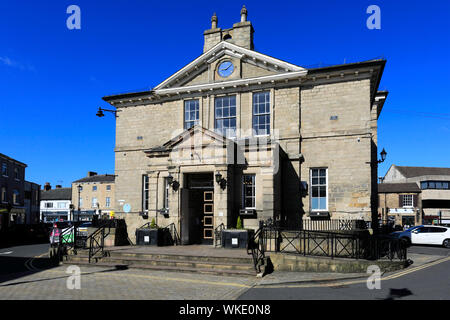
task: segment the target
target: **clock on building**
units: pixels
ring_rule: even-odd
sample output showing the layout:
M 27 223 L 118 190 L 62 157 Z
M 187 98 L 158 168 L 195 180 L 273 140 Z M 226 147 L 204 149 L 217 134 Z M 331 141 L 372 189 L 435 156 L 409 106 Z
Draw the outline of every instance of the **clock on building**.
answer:
M 223 61 L 219 66 L 218 71 L 219 75 L 223 77 L 227 77 L 231 75 L 232 74 L 234 70 L 234 66 L 232 62 L 230 61 Z

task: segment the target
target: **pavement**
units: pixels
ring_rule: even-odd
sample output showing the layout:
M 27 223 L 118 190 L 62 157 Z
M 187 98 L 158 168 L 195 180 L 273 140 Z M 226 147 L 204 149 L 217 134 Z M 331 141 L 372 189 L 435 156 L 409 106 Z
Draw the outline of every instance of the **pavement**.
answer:
M 319 294 L 331 295 L 328 291 L 322 292 L 320 288 L 342 288 L 355 286 L 355 298 L 357 290 L 367 290 L 365 284 L 369 275 L 365 273 L 353 274 L 289 272 L 275 272 L 262 278 L 252 277 L 236 277 L 162 271 L 153 271 L 133 269 L 122 270 L 108 267 L 80 267 L 80 289 L 72 289 L 74 282 L 73 273 L 68 273 L 70 265 L 51 266 L 47 257 L 48 246 L 38 245 L 0 249 L 0 300 L 107 300 L 111 299 L 130 300 L 220 300 L 277 298 L 299 298 L 296 290 L 311 289 L 308 294 L 317 290 L 317 298 Z M 405 277 L 416 277 L 433 268 L 445 273 L 439 276 L 448 278 L 445 266 L 450 265 L 450 250 L 442 248 L 411 247 L 407 256 L 415 262 L 406 269 L 382 275 L 384 282 L 399 280 Z M 339 299 L 339 296 L 330 296 L 330 299 Z M 383 292 L 384 296 L 389 296 L 390 292 Z M 268 293 L 263 290 L 273 290 Z

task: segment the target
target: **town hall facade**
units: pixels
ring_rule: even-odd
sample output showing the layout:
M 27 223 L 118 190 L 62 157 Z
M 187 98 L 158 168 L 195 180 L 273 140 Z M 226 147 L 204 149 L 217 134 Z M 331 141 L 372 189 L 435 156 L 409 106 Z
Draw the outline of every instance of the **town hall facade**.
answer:
M 388 93 L 378 90 L 386 60 L 373 60 L 321 68 L 307 69 L 254 51 L 252 24 L 247 19 L 247 9 L 242 7 L 240 21 L 228 29 L 219 29 L 215 13 L 211 20 L 211 29 L 205 31 L 203 54 L 151 90 L 147 91 L 107 96 L 102 98 L 117 109 L 115 160 L 115 217 L 126 219 L 129 236 L 133 239 L 136 228 L 154 219 L 158 225 L 163 227 L 173 223 L 180 234 L 183 244 L 211 242 L 217 227 L 234 228 L 239 216 L 245 228 L 257 228 L 260 220 L 274 219 L 293 227 L 300 226 L 303 219 L 362 219 L 374 222 L 377 218 L 377 121 Z

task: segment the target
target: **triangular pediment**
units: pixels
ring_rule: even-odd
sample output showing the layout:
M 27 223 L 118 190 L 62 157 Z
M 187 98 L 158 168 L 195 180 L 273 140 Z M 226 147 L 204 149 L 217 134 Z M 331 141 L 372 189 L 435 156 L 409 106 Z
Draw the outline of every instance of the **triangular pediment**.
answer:
M 229 144 L 234 142 L 219 134 L 210 130 L 206 129 L 199 125 L 195 125 L 189 129 L 184 131 L 180 134 L 165 143 L 161 146 L 158 146 L 145 151 L 145 153 L 149 155 L 154 154 L 162 154 L 171 152 L 174 150 L 189 149 L 193 149 L 211 147 L 224 148 Z
M 163 91 L 167 89 L 181 88 L 189 86 L 202 85 L 209 84 L 217 82 L 226 83 L 228 79 L 223 79 L 216 81 L 211 73 L 210 66 L 214 65 L 218 60 L 229 59 L 239 60 L 241 62 L 239 71 L 242 76 L 238 79 L 230 77 L 230 80 L 245 80 L 245 78 L 255 78 L 273 76 L 277 76 L 286 74 L 306 72 L 306 69 L 266 55 L 238 46 L 226 41 L 222 41 L 164 81 L 153 89 L 154 92 Z

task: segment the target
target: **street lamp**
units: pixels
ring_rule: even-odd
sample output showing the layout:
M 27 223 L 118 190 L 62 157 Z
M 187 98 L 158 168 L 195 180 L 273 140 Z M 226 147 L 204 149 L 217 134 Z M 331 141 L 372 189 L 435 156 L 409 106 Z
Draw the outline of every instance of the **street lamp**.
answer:
M 386 158 L 387 153 L 383 147 L 383 150 L 380 152 L 381 160 L 376 161 L 379 163 L 380 163 L 384 162 Z
M 116 118 L 117 116 L 117 112 L 116 110 L 104 109 L 100 107 L 99 107 L 97 112 L 96 115 L 97 116 L 101 118 L 102 117 L 104 117 L 104 115 L 103 111 L 109 112 L 113 113 Z

